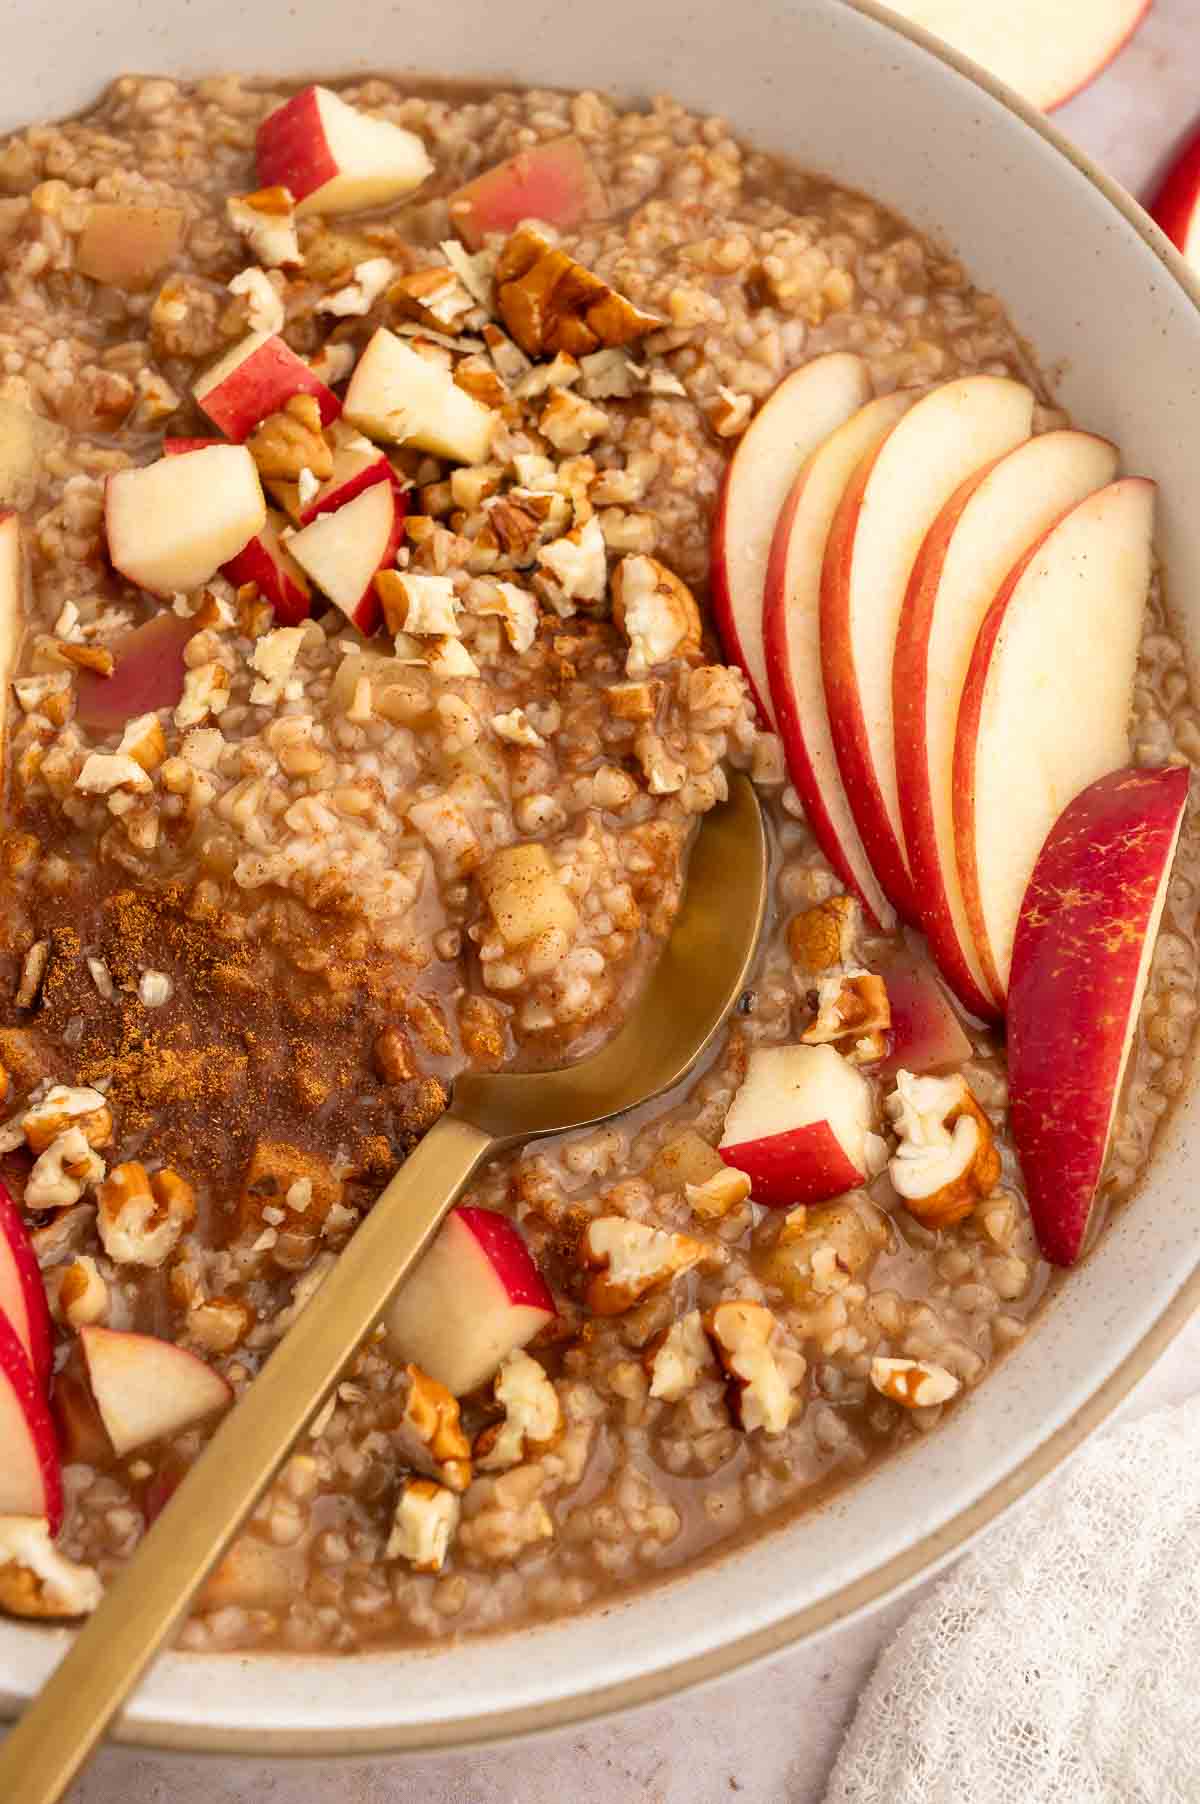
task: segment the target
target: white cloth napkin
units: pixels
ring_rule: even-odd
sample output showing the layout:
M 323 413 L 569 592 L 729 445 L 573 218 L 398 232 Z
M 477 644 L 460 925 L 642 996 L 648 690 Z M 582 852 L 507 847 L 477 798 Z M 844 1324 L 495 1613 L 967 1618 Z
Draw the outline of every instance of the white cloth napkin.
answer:
M 1048 1484 L 991 1530 L 905 1623 L 874 1671 L 836 1764 L 824 1804 L 1197 1804 L 1200 1799 L 1200 1400 L 1156 1413 L 1094 1439 Z

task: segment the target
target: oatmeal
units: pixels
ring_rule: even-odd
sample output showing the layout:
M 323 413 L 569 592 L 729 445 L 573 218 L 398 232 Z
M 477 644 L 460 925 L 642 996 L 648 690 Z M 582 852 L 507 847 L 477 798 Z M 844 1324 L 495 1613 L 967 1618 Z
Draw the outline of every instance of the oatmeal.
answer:
M 559 1064 L 596 1046 L 621 1020 L 677 916 L 692 835 L 740 769 L 757 783 L 774 839 L 773 902 L 755 976 L 712 1062 L 667 1101 L 485 1167 L 201 1594 L 182 1645 L 345 1650 L 503 1627 L 584 1607 L 773 1523 L 936 1425 L 1023 1335 L 1052 1278 L 1145 1169 L 1155 1126 L 1182 1084 L 1196 1001 L 1196 841 L 1184 766 L 1200 739 L 1184 665 L 1150 563 L 1151 485 L 1116 479 L 1116 450 L 1067 427 L 1003 311 L 954 260 L 873 202 L 768 158 L 669 101 L 628 113 L 595 94 L 414 92 L 382 79 L 291 95 L 228 77 L 195 84 L 125 77 L 80 121 L 32 128 L 0 144 L 0 602 L 14 619 L 0 887 L 0 1247 L 7 1247 L 0 1367 L 19 1388 L 32 1442 L 0 1484 L 1 1606 L 30 1618 L 87 1612 L 466 1072 Z M 1016 871 L 958 803 L 962 853 L 943 880 L 950 769 L 971 695 L 1017 680 L 981 661 L 966 557 L 932 563 L 946 506 L 1005 577 L 1035 537 L 1040 554 L 1004 588 L 1003 658 L 1032 608 L 1057 619 L 1073 558 L 1120 547 L 1093 609 L 1092 730 L 1050 732 L 1070 693 L 1030 713 L 1029 744 L 1053 744 L 1058 802 L 1019 786 L 1028 864 Z M 1099 1099 L 1070 1165 L 1074 1213 L 1049 1234 L 1043 1169 L 1065 1170 L 1033 1093 L 1010 1096 L 1062 910 L 1090 935 L 1119 920 L 1103 996 L 1131 1040 L 1079 1021 L 1079 1092 Z M 897 746 L 931 667 L 965 699 L 947 723 L 923 700 L 921 780 L 891 773 L 893 640 Z M 1102 858 L 1103 920 L 1073 886 L 1074 798 Z M 981 704 L 971 796 L 1001 775 L 1007 744 Z M 1007 483 L 1038 527 L 1004 551 Z M 907 469 L 903 531 L 875 496 Z M 941 648 L 912 660 L 922 596 Z M 1036 853 L 1044 906 L 1019 904 Z M 928 792 L 930 858 L 909 804 Z

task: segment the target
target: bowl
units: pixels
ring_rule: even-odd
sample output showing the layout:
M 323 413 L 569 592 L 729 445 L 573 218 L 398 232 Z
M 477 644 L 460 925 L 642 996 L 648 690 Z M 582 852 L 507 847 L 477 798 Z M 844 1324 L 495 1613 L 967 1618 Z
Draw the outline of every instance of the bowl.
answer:
M 632 98 L 660 90 L 727 117 L 741 134 L 875 196 L 957 251 L 980 284 L 999 294 L 1072 412 L 1122 445 L 1128 466 L 1161 482 L 1160 542 L 1179 626 L 1199 640 L 1200 532 L 1190 503 L 1200 422 L 1200 295 L 1180 260 L 1142 212 L 1014 97 L 876 8 L 837 0 L 740 0 L 738 7 L 610 0 L 594 40 L 575 11 L 528 0 L 449 0 L 421 9 L 342 0 L 333 18 L 277 0 L 111 1 L 102 8 L 10 0 L 0 128 L 60 116 L 93 101 L 105 81 L 123 70 L 195 76 L 229 68 L 294 77 L 397 70 L 604 88 Z M 1193 1200 L 1200 1127 L 1196 1097 L 1187 1095 L 1162 1132 L 1148 1181 L 1022 1345 L 940 1430 L 819 1509 L 735 1553 L 601 1610 L 499 1639 L 345 1659 L 170 1655 L 159 1661 L 123 1719 L 120 1736 L 136 1743 L 213 1750 L 328 1753 L 461 1745 L 550 1728 L 667 1695 L 845 1621 L 928 1573 L 1063 1459 L 1142 1374 L 1200 1296 L 1200 1217 Z M 36 1689 L 62 1650 L 66 1634 L 0 1622 L 0 1699 L 10 1710 Z

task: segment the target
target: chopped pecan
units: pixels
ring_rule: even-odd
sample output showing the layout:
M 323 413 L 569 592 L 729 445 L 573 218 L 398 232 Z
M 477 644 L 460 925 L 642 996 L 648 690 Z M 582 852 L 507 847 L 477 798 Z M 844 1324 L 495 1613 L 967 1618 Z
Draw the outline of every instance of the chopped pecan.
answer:
M 891 1024 L 891 1009 L 885 982 L 881 976 L 864 971 L 852 971 L 821 979 L 818 986 L 816 1018 L 799 1037 L 804 1044 L 836 1044 L 851 1064 L 861 1065 L 879 1061 L 886 1055 Z
M 48 1522 L 41 1518 L 10 1516 L 0 1518 L 0 1607 L 13 1615 L 36 1619 L 59 1620 L 90 1614 L 99 1605 L 104 1591 L 96 1571 L 68 1560 L 55 1546 L 50 1535 Z
M 441 1570 L 459 1521 L 461 1507 L 458 1497 L 445 1487 L 427 1478 L 409 1477 L 404 1482 L 396 1507 L 393 1525 L 385 1553 L 385 1559 L 403 1559 L 417 1572 L 436 1572 Z
M 113 1123 L 111 1112 L 103 1094 L 91 1088 L 54 1085 L 40 1101 L 29 1108 L 21 1119 L 27 1145 L 36 1153 L 41 1153 L 58 1137 L 72 1127 L 80 1129 L 89 1146 L 97 1149 L 111 1143 Z
M 933 1363 L 901 1358 L 875 1357 L 871 1363 L 870 1375 L 872 1384 L 881 1394 L 909 1409 L 925 1408 L 944 1403 L 956 1395 L 961 1387 L 959 1380 L 943 1367 Z
M 255 429 L 246 442 L 262 477 L 298 479 L 302 470 L 307 469 L 320 480 L 326 480 L 333 473 L 333 453 L 323 433 L 319 406 L 315 397 L 307 394 L 298 394 L 290 398 L 282 410 L 269 416 Z
M 763 1304 L 732 1300 L 718 1305 L 704 1317 L 704 1325 L 729 1380 L 730 1405 L 733 1414 L 747 1432 L 760 1428 L 769 1435 L 784 1433 L 794 1416 L 799 1399 L 796 1391 L 807 1369 L 805 1359 L 788 1344 L 772 1311 Z
M 376 1069 L 385 1084 L 394 1085 L 410 1081 L 418 1075 L 407 1036 L 401 1028 L 395 1025 L 390 1025 L 381 1030 L 374 1043 L 373 1056 Z
M 47 1280 L 53 1311 L 57 1318 L 73 1329 L 103 1321 L 107 1316 L 109 1305 L 109 1287 L 91 1256 L 78 1256 L 68 1264 L 54 1269 Z
M 564 351 L 577 358 L 602 348 L 627 344 L 660 326 L 664 322 L 634 305 L 531 227 L 525 227 L 512 234 L 501 252 L 496 269 L 496 302 L 501 319 L 523 351 L 533 358 Z
M 441 1482 L 457 1494 L 465 1491 L 471 1482 L 471 1446 L 461 1426 L 459 1403 L 448 1389 L 411 1363 L 405 1367 L 410 1383 L 402 1425 L 409 1431 L 432 1464 Z
M 667 1402 L 678 1401 L 687 1394 L 714 1363 L 712 1348 L 703 1326 L 700 1311 L 693 1309 L 673 1323 L 665 1332 L 654 1339 L 645 1351 L 644 1362 L 651 1377 L 650 1396 Z
M 586 1304 L 596 1315 L 614 1315 L 626 1311 L 644 1295 L 668 1285 L 676 1276 L 703 1262 L 723 1262 L 725 1251 L 709 1243 L 617 1215 L 593 1219 L 582 1237 L 581 1250 L 585 1265 L 596 1270 L 586 1289 Z
M 496 1376 L 493 1388 L 495 1400 L 505 1411 L 505 1421 L 486 1428 L 476 1439 L 474 1452 L 478 1466 L 489 1470 L 505 1468 L 539 1456 L 557 1443 L 564 1431 L 564 1418 L 558 1395 L 540 1362 L 519 1348 L 508 1355 Z
M 861 911 L 858 903 L 847 894 L 833 896 L 793 916 L 788 924 L 787 937 L 789 952 L 793 964 L 805 975 L 820 975 L 847 964 L 852 957 L 861 924 Z
M 473 310 L 475 302 L 453 270 L 445 266 L 434 266 L 400 277 L 388 291 L 388 299 L 400 313 L 430 328 L 454 336 L 462 332 L 465 316 Z
M 323 1223 L 331 1208 L 342 1200 L 343 1185 L 328 1162 L 287 1142 L 261 1140 L 256 1143 L 242 1180 L 240 1199 L 240 1224 L 244 1232 L 254 1230 L 262 1226 L 264 1210 L 278 1208 L 288 1211 L 294 1226 L 318 1226 Z
M 943 1078 L 918 1076 L 902 1071 L 897 1073 L 896 1090 L 884 1105 L 901 1142 L 888 1167 L 892 1184 L 914 1217 L 929 1228 L 946 1228 L 960 1221 L 996 1188 L 1002 1170 L 990 1123 L 961 1074 Z
M 89 1145 L 79 1128 L 71 1127 L 55 1138 L 35 1162 L 26 1183 L 24 1198 L 27 1207 L 37 1210 L 66 1208 L 78 1202 L 87 1186 L 98 1183 L 105 1175 L 105 1162 Z
M 99 1190 L 97 1225 L 106 1252 L 116 1263 L 158 1267 L 173 1253 L 181 1237 L 195 1218 L 195 1198 L 191 1187 L 172 1170 L 156 1172 L 152 1179 L 141 1162 L 131 1161 L 115 1166 Z
M 723 1166 L 721 1171 L 712 1175 L 701 1184 L 686 1184 L 685 1195 L 689 1205 L 695 1213 L 708 1220 L 721 1220 L 749 1199 L 752 1185 L 745 1173 L 732 1167 Z
M 688 587 L 658 559 L 638 553 L 622 558 L 612 576 L 613 621 L 630 642 L 625 673 L 630 677 L 644 677 L 650 669 L 675 657 L 691 658 L 700 652 L 701 624 L 697 603 Z

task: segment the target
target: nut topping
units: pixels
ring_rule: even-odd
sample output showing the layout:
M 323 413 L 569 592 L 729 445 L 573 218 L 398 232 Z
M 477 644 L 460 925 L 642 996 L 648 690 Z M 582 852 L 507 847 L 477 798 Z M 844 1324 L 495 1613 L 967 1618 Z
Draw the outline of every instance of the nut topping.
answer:
M 511 236 L 501 252 L 496 269 L 496 303 L 502 321 L 519 346 L 532 358 L 564 351 L 577 358 L 602 348 L 627 344 L 662 325 L 662 321 L 634 305 L 535 230 L 525 226 Z
M 769 1435 L 784 1433 L 800 1403 L 796 1391 L 807 1369 L 805 1359 L 789 1345 L 772 1311 L 761 1303 L 734 1301 L 719 1304 L 704 1317 L 704 1325 L 730 1382 L 730 1409 L 746 1432 L 760 1428 Z
M 411 1477 L 405 1480 L 396 1508 L 392 1530 L 385 1552 L 385 1559 L 404 1559 L 416 1572 L 436 1572 L 441 1570 L 458 1524 L 461 1508 L 458 1498 L 452 1491 L 427 1478 Z
M 540 1362 L 518 1348 L 505 1359 L 494 1381 L 494 1400 L 506 1410 L 504 1422 L 487 1427 L 475 1441 L 475 1458 L 479 1467 L 490 1470 L 507 1468 L 544 1453 L 561 1438 L 565 1423 L 557 1393 Z
M 643 1223 L 615 1215 L 600 1217 L 590 1223 L 583 1237 L 582 1251 L 585 1264 L 598 1271 L 587 1286 L 586 1299 L 589 1308 L 598 1315 L 616 1315 L 628 1309 L 641 1297 L 670 1283 L 676 1276 L 702 1262 L 725 1259 L 724 1250 L 685 1235 L 654 1228 Z
M 891 1009 L 884 978 L 865 971 L 851 971 L 844 975 L 822 978 L 818 986 L 816 1018 L 799 1037 L 804 1044 L 835 1044 L 851 1064 L 859 1065 L 877 1062 L 886 1055 L 891 1024 Z
M 943 1078 L 919 1077 L 901 1070 L 897 1075 L 897 1089 L 884 1105 L 901 1142 L 888 1167 L 892 1184 L 915 1218 L 930 1228 L 948 1228 L 964 1218 L 998 1184 L 1001 1168 L 990 1123 L 961 1074 Z
M 909 1409 L 925 1408 L 944 1403 L 956 1395 L 961 1388 L 960 1381 L 941 1365 L 902 1358 L 875 1357 L 871 1363 L 870 1375 L 872 1384 L 881 1394 Z

